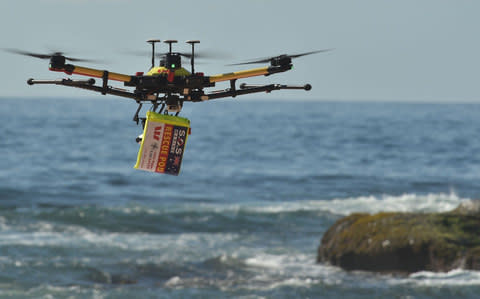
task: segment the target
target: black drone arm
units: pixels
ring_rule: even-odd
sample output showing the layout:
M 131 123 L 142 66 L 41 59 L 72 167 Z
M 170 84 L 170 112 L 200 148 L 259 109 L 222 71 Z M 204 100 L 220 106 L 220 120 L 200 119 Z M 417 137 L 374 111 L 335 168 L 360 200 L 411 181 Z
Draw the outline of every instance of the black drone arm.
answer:
M 249 85 L 244 83 L 240 85 L 238 90 L 235 86 L 236 79 L 230 80 L 231 88 L 207 93 L 204 93 L 202 89 L 183 96 L 182 100 L 185 101 L 198 102 L 229 97 L 234 97 L 242 95 L 264 92 L 268 93 L 274 90 L 289 89 L 305 90 L 307 91 L 311 89 L 311 85 L 309 84 L 297 86 L 277 84 L 257 85 Z M 39 84 L 51 84 L 67 86 L 89 90 L 100 93 L 104 95 L 108 94 L 133 99 L 138 102 L 143 101 L 151 101 L 147 94 L 132 92 L 122 89 L 109 86 L 95 86 L 95 79 L 81 80 L 64 79 L 54 80 L 40 80 L 30 79 L 26 82 L 30 85 Z
M 240 89 L 236 89 L 234 79 L 231 82 L 231 88 L 223 90 L 216 91 L 206 94 L 196 94 L 194 93 L 187 98 L 190 101 L 196 102 L 200 101 L 204 101 L 222 98 L 229 97 L 234 97 L 242 95 L 264 92 L 269 93 L 274 90 L 289 89 L 311 90 L 311 85 L 307 84 L 302 86 L 284 85 L 279 84 L 257 85 L 249 85 L 244 83 L 240 85 Z
M 94 85 L 96 80 L 92 79 L 84 80 L 61 79 L 55 80 L 40 80 L 30 79 L 26 82 L 30 85 L 39 84 L 50 84 L 61 85 L 79 88 L 93 91 L 101 93 L 104 95 L 109 94 L 127 98 L 136 99 L 139 97 L 134 93 L 123 89 L 115 88 L 108 86 L 98 86 Z

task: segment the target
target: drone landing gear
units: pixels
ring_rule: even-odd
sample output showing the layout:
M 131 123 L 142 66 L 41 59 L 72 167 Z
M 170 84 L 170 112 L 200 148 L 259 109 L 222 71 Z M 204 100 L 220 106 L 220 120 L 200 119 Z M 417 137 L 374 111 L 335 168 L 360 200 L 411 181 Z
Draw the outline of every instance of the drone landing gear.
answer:
M 158 95 L 151 95 L 153 99 L 149 99 L 152 104 L 151 111 L 161 114 L 178 116 L 183 106 L 183 100 L 181 100 L 179 96 L 173 95 L 169 95 L 163 98 L 158 97 Z M 144 125 L 146 118 L 139 117 L 139 114 L 143 106 L 143 101 L 137 100 L 138 107 L 134 115 L 133 120 L 138 125 L 141 120 L 143 125 Z
M 166 106 L 166 113 L 175 113 L 175 116 L 178 116 L 183 106 L 183 103 L 178 96 L 171 96 L 167 98 L 165 102 Z

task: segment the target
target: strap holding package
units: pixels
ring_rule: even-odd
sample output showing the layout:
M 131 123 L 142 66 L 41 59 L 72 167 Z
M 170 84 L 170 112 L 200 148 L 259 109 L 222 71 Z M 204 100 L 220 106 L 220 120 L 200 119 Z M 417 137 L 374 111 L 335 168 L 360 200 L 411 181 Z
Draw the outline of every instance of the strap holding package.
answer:
M 135 167 L 137 169 L 153 172 L 175 175 L 179 174 L 186 142 L 190 131 L 190 122 L 187 118 L 156 113 L 152 111 L 147 111 L 147 116 L 142 140 Z

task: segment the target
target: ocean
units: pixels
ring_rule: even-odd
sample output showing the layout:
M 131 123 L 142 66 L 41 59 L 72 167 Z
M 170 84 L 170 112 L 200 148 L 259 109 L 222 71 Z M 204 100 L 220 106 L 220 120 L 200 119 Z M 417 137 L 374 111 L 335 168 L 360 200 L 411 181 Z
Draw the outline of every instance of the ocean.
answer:
M 37 98 L 0 99 L 0 298 L 476 298 L 480 292 L 480 272 L 458 269 L 445 273 L 420 272 L 409 275 L 390 275 L 358 271 L 348 272 L 330 265 L 316 263 L 316 252 L 325 231 L 338 219 L 353 212 L 375 213 L 380 211 L 441 212 L 450 210 L 467 200 L 480 198 L 480 104 L 363 102 L 346 102 L 299 100 L 272 100 L 236 99 L 186 104 L 181 114 L 191 120 L 192 133 L 188 140 L 179 177 L 134 170 L 139 147 L 135 140 L 142 130 L 131 120 L 137 107 L 133 101 L 108 97 L 60 99 Z

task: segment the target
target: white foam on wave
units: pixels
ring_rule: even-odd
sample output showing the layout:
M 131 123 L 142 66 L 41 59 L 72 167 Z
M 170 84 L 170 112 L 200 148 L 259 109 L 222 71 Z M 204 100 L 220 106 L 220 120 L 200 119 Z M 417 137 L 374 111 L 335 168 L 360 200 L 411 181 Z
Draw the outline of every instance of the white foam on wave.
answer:
M 323 264 L 315 264 L 315 256 L 299 253 L 294 253 L 277 255 L 264 253 L 261 252 L 245 259 L 245 264 L 251 268 L 256 274 L 249 282 L 247 288 L 269 290 L 286 286 L 295 287 L 309 287 L 320 284 L 327 285 L 339 285 L 343 283 L 347 274 L 339 268 Z
M 393 195 L 365 196 L 319 200 L 260 203 L 251 203 L 228 205 L 212 205 L 204 204 L 196 207 L 196 211 L 207 210 L 212 210 L 218 213 L 227 212 L 237 212 L 241 211 L 257 213 L 269 213 L 273 214 L 289 212 L 311 211 L 326 212 L 339 215 L 346 215 L 357 212 L 372 213 L 393 211 L 404 212 L 445 212 L 455 209 L 460 203 L 471 200 L 467 198 L 462 198 L 453 192 L 448 193 L 410 194 Z
M 480 286 L 480 271 L 475 271 L 458 269 L 445 273 L 423 272 L 415 273 L 405 278 L 359 271 L 349 272 L 344 271 L 336 267 L 325 265 L 309 263 L 302 263 L 294 264 L 286 263 L 276 264 L 283 259 L 275 256 L 272 261 L 268 257 L 264 256 L 258 259 L 252 258 L 247 260 L 247 264 L 257 267 L 264 267 L 263 271 L 249 282 L 249 287 L 253 289 L 260 289 L 269 290 L 285 286 L 309 288 L 316 285 L 341 286 L 346 287 L 379 288 L 384 288 L 390 286 L 437 287 L 445 287 Z
M 404 283 L 405 282 L 423 286 L 470 286 L 474 285 L 476 286 L 480 286 L 480 271 L 476 271 L 460 269 L 455 269 L 448 272 L 443 273 L 439 273 L 424 271 L 418 272 L 410 275 L 408 279 L 405 279 Z
M 258 249 L 251 249 L 246 251 L 242 250 L 235 250 L 236 253 L 232 253 L 237 261 L 241 259 L 242 263 L 231 265 L 229 256 L 223 257 L 217 260 L 225 264 L 225 267 L 232 268 L 223 275 L 216 273 L 210 275 L 191 277 L 191 275 L 181 276 L 173 276 L 164 283 L 164 287 L 178 289 L 182 288 L 201 287 L 215 287 L 225 291 L 246 290 L 270 290 L 283 287 L 308 288 L 314 285 L 330 283 L 331 284 L 339 284 L 336 278 L 340 275 L 346 275 L 340 269 L 326 265 L 321 265 L 315 264 L 313 256 L 299 253 L 283 254 L 278 255 L 265 253 Z M 242 271 L 236 271 L 231 267 L 240 267 Z M 219 276 L 214 279 L 211 276 Z
M 422 288 L 425 287 L 458 287 L 469 286 L 480 287 L 480 271 L 460 269 L 455 269 L 448 272 L 437 272 L 421 271 L 405 277 L 371 273 L 363 272 L 356 272 L 357 280 L 363 276 L 368 278 L 362 280 L 367 282 L 370 287 L 377 285 L 397 286 L 418 287 Z
M 426 286 L 439 287 L 444 286 L 448 287 L 463 286 L 480 286 L 480 271 L 458 269 L 443 273 L 439 273 L 423 271 L 412 274 L 406 277 L 402 277 L 359 271 L 347 272 L 337 267 L 324 264 L 315 264 L 315 256 L 297 253 L 277 255 L 261 252 L 245 258 L 245 264 L 250 267 L 258 274 L 249 281 L 249 284 L 252 289 L 273 289 L 285 286 L 300 287 L 304 287 L 308 288 L 315 285 L 344 286 L 358 287 L 360 285 L 365 288 L 383 288 L 389 286 L 408 286 L 421 287 Z
M 7 222 L 6 218 L 2 216 L 0 216 L 0 230 L 3 230 L 8 228 L 8 225 L 6 224 Z
M 45 299 L 53 298 L 105 298 L 104 291 L 100 289 L 94 288 L 88 288 L 80 286 L 65 286 L 45 284 L 41 284 L 37 286 L 30 288 L 24 288 L 20 285 L 11 285 L 9 284 L 4 287 L 0 284 L 0 298 L 47 298 Z
M 331 200 L 328 209 L 330 212 L 342 215 L 346 215 L 355 212 L 361 212 L 374 213 L 387 211 L 408 212 L 446 212 L 454 209 L 461 203 L 471 199 L 465 198 L 461 198 L 453 192 L 447 193 L 431 193 L 423 195 L 413 194 L 392 195 L 372 196 L 357 197 L 353 198 L 337 199 Z
M 144 206 L 138 205 L 123 207 L 107 207 L 105 208 L 129 215 L 149 214 L 147 215 L 163 215 L 177 213 L 213 213 L 218 214 L 247 212 L 248 213 L 271 214 L 298 212 L 326 212 L 338 215 L 346 215 L 357 212 L 364 213 L 371 213 L 395 211 L 400 212 L 445 212 L 455 209 L 459 204 L 471 200 L 468 198 L 463 198 L 459 196 L 453 191 L 449 193 L 432 193 L 424 194 L 406 193 L 398 195 L 371 195 L 354 197 L 312 200 L 282 201 L 284 202 L 270 201 L 247 201 L 240 203 L 189 203 L 173 204 L 154 206 Z M 204 221 L 210 220 L 210 216 L 205 216 Z
M 138 232 L 120 232 L 116 233 L 90 230 L 80 226 L 69 226 L 60 231 L 55 230 L 56 226 L 44 223 L 35 230 L 19 230 L 11 229 L 0 232 L 0 247 L 9 246 L 19 246 L 39 248 L 75 248 L 75 250 L 92 250 L 96 248 L 102 252 L 121 253 L 130 253 L 134 256 L 140 256 L 145 257 L 145 263 L 152 262 L 159 263 L 164 261 L 179 260 L 183 261 L 190 260 L 199 260 L 207 253 L 212 255 L 224 253 L 225 248 L 233 247 L 239 235 L 234 233 L 191 233 L 169 234 L 154 234 Z M 192 250 L 192 248 L 199 248 L 202 250 Z

